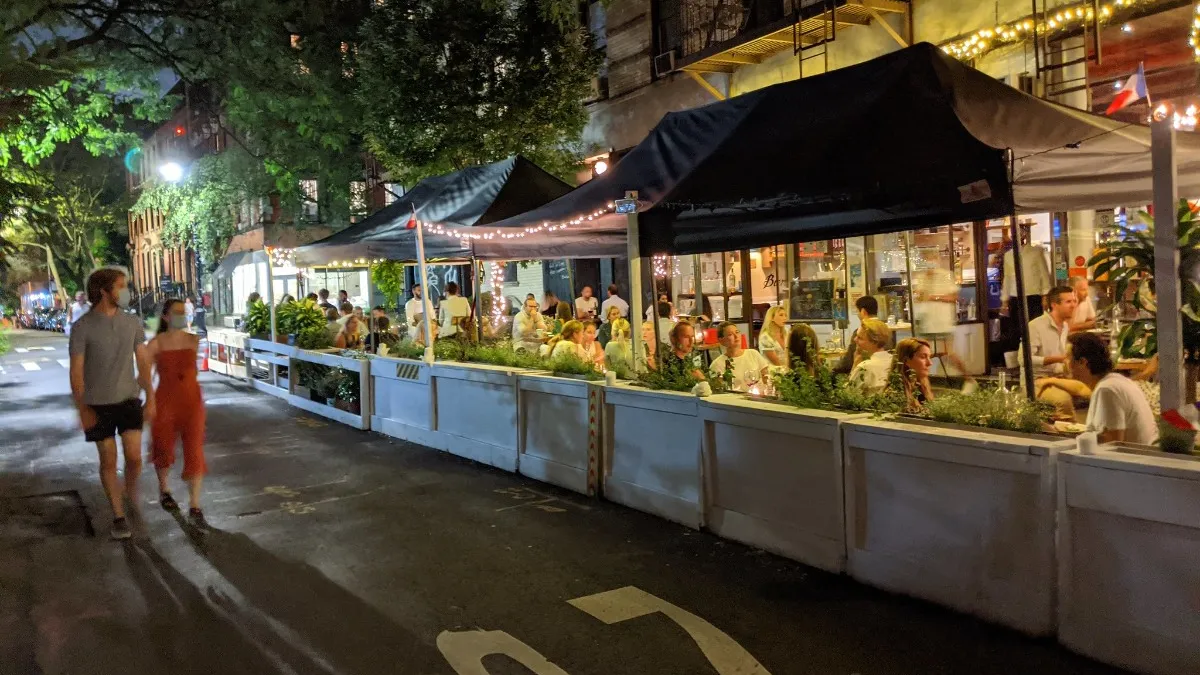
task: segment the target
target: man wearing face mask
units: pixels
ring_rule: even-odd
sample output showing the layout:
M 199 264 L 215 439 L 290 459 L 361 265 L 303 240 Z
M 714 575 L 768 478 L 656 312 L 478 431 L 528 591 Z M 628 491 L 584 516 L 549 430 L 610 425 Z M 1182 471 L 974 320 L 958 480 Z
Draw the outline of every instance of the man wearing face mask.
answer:
M 112 538 L 127 539 L 132 535 L 125 513 L 125 494 L 135 499 L 141 467 L 141 438 L 143 423 L 152 419 L 155 411 L 150 362 L 145 347 L 145 332 L 138 317 L 122 311 L 129 305 L 130 298 L 125 271 L 113 268 L 100 268 L 89 276 L 86 286 L 92 309 L 74 325 L 69 343 L 71 388 L 86 440 L 96 443 L 100 460 L 100 479 L 113 511 Z M 120 435 L 124 454 L 124 487 L 117 479 L 116 435 Z M 140 391 L 145 393 L 144 404 L 139 398 Z M 133 372 L 136 358 L 137 378 Z

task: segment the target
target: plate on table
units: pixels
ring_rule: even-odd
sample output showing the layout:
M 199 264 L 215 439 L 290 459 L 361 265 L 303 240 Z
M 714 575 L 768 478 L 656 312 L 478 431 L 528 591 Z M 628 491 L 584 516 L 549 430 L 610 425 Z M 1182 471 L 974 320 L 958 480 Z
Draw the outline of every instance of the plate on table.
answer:
M 1060 420 L 1054 422 L 1053 426 L 1059 432 L 1067 434 L 1079 434 L 1086 431 L 1086 425 L 1081 423 Z

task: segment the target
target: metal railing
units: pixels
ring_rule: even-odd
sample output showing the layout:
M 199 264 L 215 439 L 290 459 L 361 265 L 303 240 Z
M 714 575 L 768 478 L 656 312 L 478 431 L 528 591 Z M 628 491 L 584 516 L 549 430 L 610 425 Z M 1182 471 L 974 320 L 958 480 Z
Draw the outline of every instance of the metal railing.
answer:
M 655 28 L 656 52 L 661 53 L 674 50 L 678 58 L 683 59 L 715 47 L 734 46 L 759 30 L 778 23 L 791 16 L 803 5 L 809 4 L 808 0 L 656 0 Z

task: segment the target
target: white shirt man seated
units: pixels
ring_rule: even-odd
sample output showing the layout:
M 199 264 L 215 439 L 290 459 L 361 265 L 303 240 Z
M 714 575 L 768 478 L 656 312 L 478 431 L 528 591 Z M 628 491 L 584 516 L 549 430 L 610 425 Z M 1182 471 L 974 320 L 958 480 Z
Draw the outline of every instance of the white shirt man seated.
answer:
M 1108 343 L 1098 335 L 1084 332 L 1070 337 L 1070 363 L 1072 376 L 1092 389 L 1086 421 L 1087 430 L 1096 432 L 1101 443 L 1123 442 L 1152 445 L 1158 437 L 1155 416 L 1140 386 L 1129 378 L 1114 372 Z
M 1070 322 L 1075 312 L 1078 301 L 1074 291 L 1070 287 L 1059 286 L 1050 290 L 1045 297 L 1049 307 L 1046 313 L 1029 322 L 1029 339 L 1035 376 L 1057 375 L 1063 372 L 1067 357 L 1067 340 L 1070 329 Z M 1019 360 L 1023 367 L 1024 361 L 1022 355 Z
M 525 302 L 524 310 L 514 317 L 512 328 L 512 340 L 514 350 L 523 350 L 537 354 L 544 341 L 544 336 L 548 330 L 546 318 L 542 315 L 537 300 L 529 297 Z

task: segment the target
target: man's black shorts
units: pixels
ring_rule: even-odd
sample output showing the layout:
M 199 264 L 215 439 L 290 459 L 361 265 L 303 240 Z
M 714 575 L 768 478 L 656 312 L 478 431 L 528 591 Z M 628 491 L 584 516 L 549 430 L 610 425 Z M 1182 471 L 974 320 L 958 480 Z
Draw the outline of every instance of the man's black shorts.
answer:
M 90 406 L 95 413 L 98 420 L 95 426 L 85 431 L 85 439 L 90 442 L 99 442 L 133 430 L 141 431 L 143 424 L 142 402 L 135 398 L 116 404 Z

